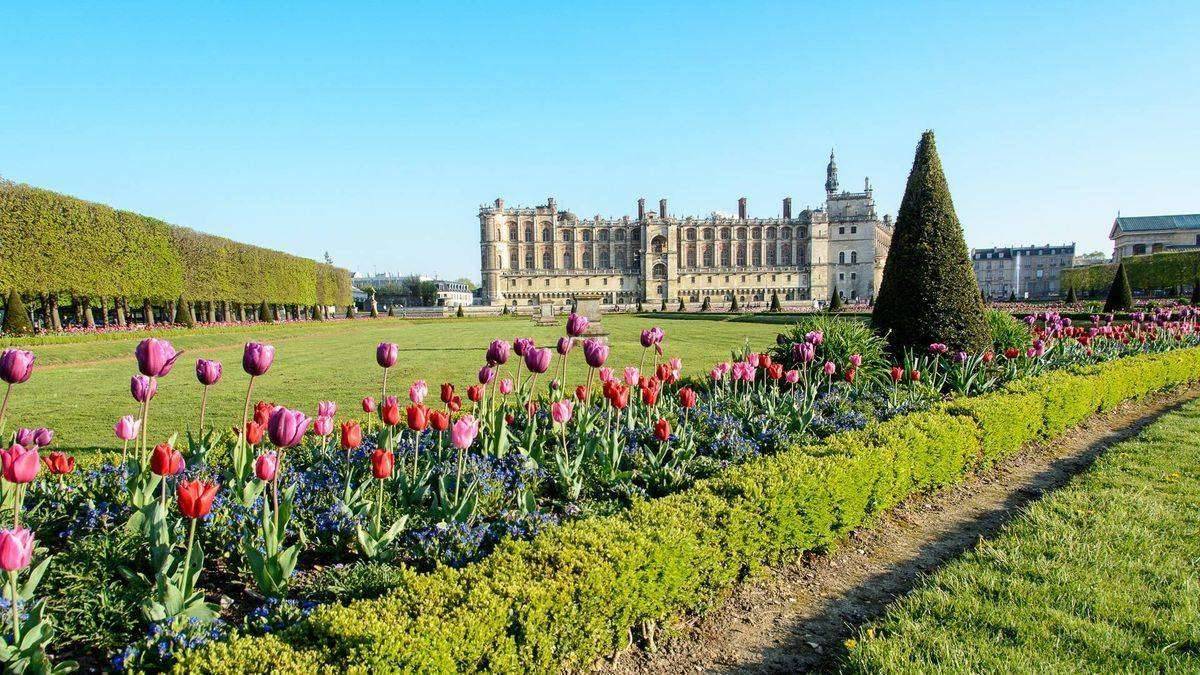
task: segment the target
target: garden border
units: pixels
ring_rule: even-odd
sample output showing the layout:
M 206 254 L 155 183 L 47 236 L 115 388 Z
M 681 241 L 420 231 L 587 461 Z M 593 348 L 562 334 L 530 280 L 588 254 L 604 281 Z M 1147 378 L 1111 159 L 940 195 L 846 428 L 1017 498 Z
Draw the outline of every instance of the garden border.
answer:
M 674 495 L 637 503 L 621 514 L 575 521 L 550 530 L 530 541 L 506 541 L 488 558 L 462 569 L 444 568 L 426 575 L 398 567 L 396 588 L 382 598 L 320 607 L 307 619 L 282 633 L 257 637 L 237 636 L 181 654 L 177 672 L 258 672 L 459 671 L 546 672 L 586 668 L 594 659 L 627 646 L 634 630 L 683 613 L 701 611 L 720 601 L 721 594 L 748 574 L 808 550 L 825 549 L 911 494 L 958 482 L 971 470 L 987 466 L 1032 442 L 1053 439 L 1094 414 L 1161 389 L 1200 380 L 1200 347 L 1119 359 L 1098 365 L 1047 373 L 975 398 L 951 400 L 927 411 L 910 414 L 750 461 Z

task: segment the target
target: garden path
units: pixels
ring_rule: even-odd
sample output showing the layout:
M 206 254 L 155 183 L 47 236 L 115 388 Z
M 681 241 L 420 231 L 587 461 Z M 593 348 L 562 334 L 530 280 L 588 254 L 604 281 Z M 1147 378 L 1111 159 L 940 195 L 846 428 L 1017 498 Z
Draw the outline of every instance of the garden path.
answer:
M 913 588 L 926 575 L 993 535 L 1028 504 L 1082 472 L 1109 446 L 1136 435 L 1143 427 L 1189 400 L 1200 396 L 1200 387 L 1191 387 L 1122 406 L 1094 418 L 1052 445 L 1032 447 L 959 486 L 908 500 L 867 530 L 854 531 L 832 554 L 806 554 L 794 563 L 771 569 L 737 588 L 720 608 L 667 628 L 675 637 L 661 639 L 655 654 L 636 647 L 597 667 L 601 673 L 788 673 L 835 670 L 856 628 L 882 614 L 888 604 Z

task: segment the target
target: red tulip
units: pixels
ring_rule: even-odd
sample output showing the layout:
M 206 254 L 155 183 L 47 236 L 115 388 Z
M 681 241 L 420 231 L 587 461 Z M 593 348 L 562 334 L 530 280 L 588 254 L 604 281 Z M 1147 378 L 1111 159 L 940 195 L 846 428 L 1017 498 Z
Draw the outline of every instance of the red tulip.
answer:
M 678 393 L 680 404 L 684 409 L 692 409 L 696 404 L 697 396 L 695 391 L 688 387 L 684 387 L 680 389 Z
M 378 448 L 372 452 L 371 458 L 372 472 L 375 478 L 382 480 L 391 477 L 394 466 L 394 456 L 392 451 L 384 449 Z
M 891 367 L 890 374 L 891 380 L 895 383 L 903 379 L 904 375 L 904 368 L 897 366 Z
M 650 406 L 655 405 L 657 401 L 659 392 L 659 388 L 657 385 L 657 380 L 652 379 L 647 381 L 647 383 L 656 383 L 651 385 L 643 384 L 641 387 L 641 396 L 644 404 Z
M 773 363 L 766 367 L 766 372 L 768 377 L 773 380 L 778 380 L 782 378 L 784 373 L 783 364 L 779 363 Z
M 654 427 L 654 433 L 657 439 L 664 442 L 668 440 L 671 434 L 671 427 L 669 421 L 663 417 L 657 421 Z
M 856 368 L 849 368 L 844 372 L 844 376 L 845 380 L 849 383 L 853 383 L 856 375 Z
M 913 369 L 910 373 L 910 379 L 913 381 L 920 381 L 921 377 L 921 374 L 919 370 Z
M 275 404 L 262 401 L 255 403 L 254 412 L 254 420 L 261 426 L 266 427 L 270 417 L 275 408 Z
M 450 412 L 455 413 L 460 411 L 462 407 L 462 401 L 460 396 L 454 395 L 447 403 L 448 408 Z
M 162 443 L 155 446 L 152 453 L 150 463 L 151 471 L 157 475 L 162 476 L 176 475 L 184 470 L 185 464 L 182 454 L 167 443 Z
M 1004 354 L 1006 358 L 1010 359 L 1014 359 L 1018 357 L 1020 353 L 1018 349 L 1013 347 L 1010 347 L 1005 350 Z
M 251 446 L 256 445 L 261 442 L 265 431 L 265 426 L 256 421 L 252 420 L 247 422 L 245 432 L 246 442 Z
M 468 388 L 468 398 L 473 402 L 477 403 L 482 400 L 484 385 L 473 385 Z
M 217 490 L 217 484 L 199 480 L 188 481 L 182 479 L 177 486 L 177 499 L 180 512 L 187 518 L 196 519 L 204 517 L 211 513 L 212 506 Z
M 454 395 L 454 385 L 451 383 L 442 383 L 440 389 L 440 397 L 443 403 L 450 403 Z
M 361 427 L 357 421 L 351 420 L 341 423 L 341 447 L 346 450 L 357 448 L 362 444 L 362 431 Z
M 62 452 L 56 451 L 51 453 L 42 460 L 48 471 L 54 475 L 63 475 L 72 473 L 75 468 L 75 458 Z
M 434 410 L 429 413 L 429 425 L 436 431 L 443 432 L 449 429 L 450 423 L 449 413 Z
M 429 409 L 423 405 L 419 404 L 415 404 L 406 408 L 408 428 L 419 432 L 424 430 L 428 424 L 428 415 Z
M 983 353 L 982 359 L 984 363 L 991 363 L 994 359 L 994 353 L 990 350 L 988 350 Z
M 584 401 L 588 399 L 589 391 L 587 387 L 583 385 L 576 386 L 575 393 L 576 399 L 580 401 Z
M 396 426 L 400 421 L 400 410 L 398 402 L 395 396 L 389 396 L 383 403 L 381 413 L 382 418 L 385 424 L 389 426 Z

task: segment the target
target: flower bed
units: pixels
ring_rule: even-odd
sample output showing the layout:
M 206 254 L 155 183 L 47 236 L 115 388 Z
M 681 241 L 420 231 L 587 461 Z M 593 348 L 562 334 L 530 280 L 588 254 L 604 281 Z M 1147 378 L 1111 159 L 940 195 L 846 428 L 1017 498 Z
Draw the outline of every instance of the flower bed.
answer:
M 39 454 L 54 442 L 50 430 L 19 430 L 4 457 L 4 511 L 15 527 L 0 532 L 20 544 L 31 529 L 55 558 L 37 603 L 23 605 L 43 639 L 9 660 L 43 658 L 56 644 L 45 628 L 58 623 L 67 651 L 97 668 L 99 655 L 116 653 L 113 666 L 160 669 L 190 648 L 185 668 L 241 670 L 278 661 L 243 661 L 264 645 L 279 646 L 285 659 L 422 670 L 555 670 L 618 647 L 630 628 L 703 605 L 747 571 L 792 551 L 824 546 L 913 491 L 945 484 L 1038 436 L 1055 434 L 1098 408 L 1178 380 L 1174 367 L 1195 364 L 1196 326 L 1190 315 L 1081 329 L 1051 315 L 1033 324 L 1029 347 L 971 355 L 936 344 L 895 364 L 885 356 L 881 340 L 860 323 L 830 320 L 782 335 L 772 355 L 742 351 L 695 383 L 680 380 L 682 364 L 667 357 L 662 330 L 642 331 L 643 362 L 614 372 L 604 342 L 580 339 L 585 321 L 572 315 L 566 335 L 552 351 L 525 340 L 491 343 L 476 383 L 461 393 L 448 382 L 432 393 L 422 380 L 408 386 L 407 406 L 386 392 L 398 348 L 384 342 L 375 355 L 384 375 L 380 394 L 335 427 L 336 406 L 323 403 L 314 416 L 265 402 L 252 407 L 254 380 L 268 375 L 275 354 L 269 345 L 250 343 L 245 348 L 246 414 L 235 434 L 217 432 L 200 405 L 198 433 L 170 437 L 151 426 L 154 394 L 180 356 L 168 342 L 150 338 L 139 344 L 131 392 L 141 411 L 119 421 L 114 432 L 127 443 L 121 459 L 83 473 L 62 453 Z M 8 349 L 0 359 L 0 373 L 11 392 L 32 374 L 32 354 Z M 13 558 L 11 579 L 41 577 L 47 558 L 41 553 Z M 222 365 L 201 359 L 194 370 L 204 394 L 223 379 Z M 591 368 L 585 383 L 564 383 L 567 360 L 582 357 Z M 1003 386 L 1010 401 L 989 408 L 991 397 L 942 399 L 945 393 L 981 394 Z M 1113 381 L 1078 395 L 1100 372 L 1122 375 Z M 21 600 L 33 603 L 35 583 L 25 582 Z M 53 479 L 36 477 L 41 458 Z M 233 640 L 195 648 L 233 632 Z

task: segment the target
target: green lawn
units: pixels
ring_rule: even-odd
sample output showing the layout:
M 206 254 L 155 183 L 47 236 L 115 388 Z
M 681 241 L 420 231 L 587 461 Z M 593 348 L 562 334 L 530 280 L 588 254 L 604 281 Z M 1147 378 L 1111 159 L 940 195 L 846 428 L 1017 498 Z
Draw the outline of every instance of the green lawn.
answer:
M 1092 468 L 1063 489 L 1035 504 L 996 538 L 935 574 L 922 586 L 890 609 L 883 619 L 859 633 L 858 644 L 850 649 L 847 667 L 857 672 L 1200 672 L 1200 429 L 1200 402 L 1193 402 L 1155 422 L 1136 438 L 1109 449 Z
M 561 327 L 534 327 L 528 318 L 411 320 L 385 319 L 257 326 L 252 328 L 171 331 L 165 336 L 185 352 L 173 372 L 162 380 L 151 408 L 150 437 L 159 440 L 197 421 L 201 388 L 194 375 L 195 358 L 219 359 L 225 366 L 225 378 L 210 391 L 208 421 L 235 426 L 240 420 L 248 377 L 239 367 L 243 342 L 254 339 L 270 342 L 278 348 L 274 367 L 255 384 L 255 398 L 301 408 L 314 415 L 317 400 L 334 399 L 344 411 L 358 411 L 362 396 L 378 394 L 382 370 L 375 364 L 375 345 L 385 340 L 400 344 L 400 362 L 390 373 L 389 392 L 403 394 L 413 379 L 425 378 L 435 401 L 437 384 L 451 380 L 461 389 L 474 382 L 486 347 L 493 338 L 533 337 L 539 345 L 552 346 L 563 332 Z M 48 426 L 57 432 L 55 447 L 83 454 L 98 448 L 120 449 L 111 428 L 119 416 L 138 412 L 129 392 L 129 378 L 137 372 L 132 351 L 141 336 L 123 336 L 116 340 L 110 335 L 100 339 L 83 337 L 72 343 L 37 344 L 29 347 L 37 354 L 36 369 L 30 381 L 14 388 L 6 426 Z M 678 320 L 617 315 L 604 318 L 613 346 L 610 365 L 637 364 L 640 355 L 639 330 L 657 324 L 667 332 L 666 353 L 683 358 L 685 374 L 704 374 L 715 361 L 728 359 L 730 350 L 747 340 L 759 350 L 771 345 L 780 326 L 715 320 Z M 580 349 L 572 352 L 570 382 L 579 383 L 585 370 Z

